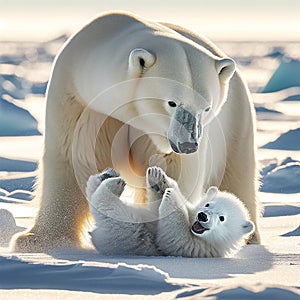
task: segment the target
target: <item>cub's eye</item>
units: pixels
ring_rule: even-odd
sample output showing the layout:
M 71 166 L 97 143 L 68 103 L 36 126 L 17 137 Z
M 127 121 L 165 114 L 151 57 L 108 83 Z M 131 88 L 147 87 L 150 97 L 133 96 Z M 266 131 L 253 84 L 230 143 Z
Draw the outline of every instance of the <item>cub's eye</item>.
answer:
M 173 101 L 168 101 L 169 106 L 171 107 L 175 107 L 178 105 Z
M 212 107 L 208 107 L 203 111 L 208 112 L 209 112 L 211 108 Z
M 208 202 L 205 206 L 205 207 L 209 207 L 209 203 Z
M 224 216 L 220 216 L 219 219 L 222 223 L 225 219 Z

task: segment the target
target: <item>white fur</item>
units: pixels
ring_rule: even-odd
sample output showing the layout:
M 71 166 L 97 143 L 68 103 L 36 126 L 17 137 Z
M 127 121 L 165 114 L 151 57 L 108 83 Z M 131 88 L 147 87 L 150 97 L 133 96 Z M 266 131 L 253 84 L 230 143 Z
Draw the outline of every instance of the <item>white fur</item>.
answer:
M 147 208 L 139 208 L 127 205 L 119 199 L 123 191 L 125 183 L 120 177 L 109 178 L 99 183 L 96 176 L 91 176 L 87 185 L 87 193 L 89 197 L 90 208 L 96 223 L 96 228 L 91 234 L 93 244 L 100 254 L 109 255 L 169 255 L 191 257 L 222 257 L 231 255 L 241 248 L 254 229 L 254 225 L 250 220 L 248 212 L 244 205 L 234 195 L 223 192 L 219 192 L 217 188 L 211 187 L 204 196 L 200 198 L 196 206 L 192 206 L 182 195 L 176 182 L 165 174 L 160 168 L 154 167 L 148 169 L 147 174 L 149 203 Z M 204 225 L 210 229 L 198 235 L 191 232 L 192 225 L 197 219 L 197 215 L 200 211 L 207 214 L 208 220 Z M 225 218 L 223 222 L 219 220 L 220 215 Z M 91 189 L 96 189 L 90 194 Z M 204 206 L 209 202 L 209 207 Z M 151 222 L 148 220 L 156 220 Z
M 256 201 L 257 183 L 255 139 L 255 121 L 252 101 L 247 87 L 233 61 L 207 39 L 178 26 L 150 21 L 127 13 L 108 13 L 97 17 L 69 39 L 55 60 L 47 91 L 46 123 L 44 153 L 41 160 L 36 200 L 40 200 L 40 207 L 34 226 L 28 232 L 14 238 L 14 250 L 23 252 L 44 251 L 59 247 L 83 247 L 82 233 L 87 222 L 89 211 L 84 190 L 89 176 L 107 167 L 112 167 L 118 170 L 129 186 L 135 189 L 135 200 L 141 203 L 146 199 L 144 174 L 150 165 L 165 166 L 166 173 L 176 180 L 184 197 L 193 203 L 210 185 L 215 185 L 236 195 L 245 203 L 256 225 L 259 212 Z M 197 126 L 203 129 L 202 139 L 198 141 L 198 151 L 187 155 L 172 152 L 166 134 L 172 131 L 174 110 L 167 102 L 171 100 L 184 108 L 197 118 Z M 260 241 L 257 226 L 252 242 Z M 211 106 L 209 113 L 204 111 Z
M 178 255 L 188 257 L 219 257 L 230 256 L 242 248 L 245 242 L 254 231 L 254 225 L 250 218 L 247 210 L 240 200 L 230 193 L 218 192 L 210 199 L 206 193 L 200 203 L 192 207 L 182 196 L 182 194 L 175 189 L 168 189 L 165 194 L 159 211 L 160 215 L 160 219 L 158 223 L 158 227 L 156 243 L 159 249 L 164 253 L 168 255 Z M 191 231 L 191 224 L 197 220 L 197 216 L 199 212 L 204 212 L 208 215 L 209 219 L 204 225 L 208 230 L 201 234 L 196 234 Z M 225 221 L 221 222 L 219 218 L 221 216 L 225 217 Z M 205 206 L 208 202 L 210 206 L 207 209 Z

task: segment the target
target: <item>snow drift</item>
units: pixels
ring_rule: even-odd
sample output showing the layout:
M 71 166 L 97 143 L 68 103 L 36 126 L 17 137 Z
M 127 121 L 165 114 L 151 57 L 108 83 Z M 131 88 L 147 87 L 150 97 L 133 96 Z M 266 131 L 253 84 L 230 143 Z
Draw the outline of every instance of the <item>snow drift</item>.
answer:
M 20 136 L 41 135 L 37 128 L 38 124 L 35 118 L 26 110 L 16 104 L 6 100 L 0 98 L 0 136 Z
M 300 86 L 300 61 L 297 60 L 284 57 L 281 62 L 279 66 L 270 79 L 262 91 L 262 92 L 267 93 L 274 92 L 291 87 L 293 87 Z

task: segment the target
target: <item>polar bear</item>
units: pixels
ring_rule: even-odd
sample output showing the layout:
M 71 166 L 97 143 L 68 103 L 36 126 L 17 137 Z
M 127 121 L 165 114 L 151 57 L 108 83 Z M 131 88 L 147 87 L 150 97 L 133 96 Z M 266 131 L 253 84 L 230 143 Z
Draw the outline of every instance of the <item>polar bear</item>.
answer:
M 149 166 L 160 166 L 177 182 L 183 195 L 192 203 L 210 186 L 214 185 L 234 194 L 245 204 L 256 227 L 251 242 L 260 242 L 257 223 L 259 212 L 256 196 L 258 187 L 257 181 L 254 108 L 248 89 L 233 61 L 207 39 L 179 26 L 152 21 L 126 12 L 108 12 L 97 17 L 71 37 L 55 59 L 46 94 L 47 101 L 44 146 L 43 156 L 39 165 L 39 173 L 35 199 L 41 202 L 34 226 L 26 232 L 15 237 L 12 246 L 16 252 L 45 252 L 58 247 L 84 247 L 89 217 L 89 210 L 84 189 L 89 176 L 109 167 L 117 169 L 134 193 L 135 202 L 142 204 L 146 198 L 146 186 L 145 173 Z
M 148 194 L 148 204 L 147 208 L 135 207 L 122 202 L 120 198 L 125 186 L 125 182 L 115 170 L 108 169 L 95 176 L 91 176 L 87 184 L 87 196 L 92 214 L 96 223 L 96 229 L 91 233 L 92 241 L 99 253 L 103 255 L 169 255 L 189 257 L 222 257 L 232 255 L 242 247 L 245 241 L 254 230 L 254 225 L 250 218 L 247 210 L 240 200 L 230 193 L 221 192 L 215 187 L 210 187 L 205 195 L 199 197 L 199 201 L 193 205 L 183 196 L 176 182 L 165 174 L 161 168 L 151 167 L 147 170 Z M 154 220 L 148 223 L 150 215 Z

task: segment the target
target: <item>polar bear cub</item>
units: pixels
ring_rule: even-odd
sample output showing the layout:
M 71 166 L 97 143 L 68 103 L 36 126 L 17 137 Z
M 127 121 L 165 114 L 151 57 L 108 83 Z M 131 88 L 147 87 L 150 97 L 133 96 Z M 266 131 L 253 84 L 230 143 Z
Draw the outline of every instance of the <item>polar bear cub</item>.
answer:
M 169 255 L 189 257 L 221 257 L 228 256 L 239 250 L 254 231 L 254 224 L 250 219 L 248 211 L 241 201 L 232 194 L 220 191 L 215 187 L 210 187 L 205 195 L 200 198 L 197 204 L 193 205 L 184 198 L 175 180 L 167 176 L 160 167 L 150 167 L 147 171 L 148 207 L 135 207 L 122 202 L 120 198 L 125 186 L 124 180 L 120 178 L 119 173 L 112 169 L 106 169 L 102 173 L 89 177 L 86 190 L 91 212 L 96 222 L 96 228 L 91 234 L 92 242 L 100 254 L 109 255 Z

